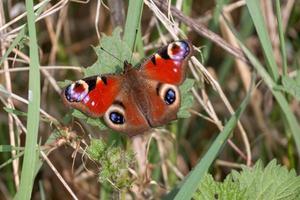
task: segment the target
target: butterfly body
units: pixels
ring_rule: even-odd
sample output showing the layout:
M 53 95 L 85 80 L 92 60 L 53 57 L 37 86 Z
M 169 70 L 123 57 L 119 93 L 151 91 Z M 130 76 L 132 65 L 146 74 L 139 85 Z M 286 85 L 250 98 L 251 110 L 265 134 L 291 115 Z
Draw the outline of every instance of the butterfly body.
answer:
M 62 96 L 66 104 L 83 112 L 92 117 L 103 117 L 106 124 L 111 128 L 118 131 L 123 132 L 131 136 L 145 132 L 151 128 L 163 125 L 176 118 L 180 105 L 180 92 L 178 86 L 185 80 L 185 71 L 186 63 L 192 52 L 192 47 L 189 42 L 184 40 L 171 43 L 165 47 L 161 48 L 158 52 L 146 59 L 138 68 L 134 68 L 130 63 L 124 62 L 124 71 L 120 74 L 112 74 L 95 76 L 76 81 L 65 89 Z

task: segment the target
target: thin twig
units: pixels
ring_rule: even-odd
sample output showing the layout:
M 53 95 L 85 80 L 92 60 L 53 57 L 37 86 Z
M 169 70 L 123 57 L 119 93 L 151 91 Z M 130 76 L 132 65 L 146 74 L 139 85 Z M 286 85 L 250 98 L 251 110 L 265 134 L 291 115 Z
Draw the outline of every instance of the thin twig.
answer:
M 42 66 L 41 65 L 40 70 L 59 70 L 64 69 L 75 70 L 81 72 L 83 71 L 83 68 L 76 66 Z M 10 72 L 16 72 L 29 71 L 29 67 L 19 67 L 17 68 L 13 68 L 0 70 L 0 75 L 1 73 Z
M 58 171 L 52 163 L 48 158 L 46 154 L 42 151 L 40 151 L 40 153 L 45 161 L 46 161 L 49 166 L 61 182 L 63 185 L 67 190 L 69 192 L 73 199 L 77 200 L 78 199 L 74 192 L 72 190 L 66 182 Z
M 7 95 L 14 99 L 26 104 L 30 103 L 28 101 L 28 100 L 25 99 L 13 93 L 9 92 L 3 88 L 0 87 L 0 93 L 5 94 L 3 95 Z M 52 117 L 52 116 L 42 109 L 40 109 L 40 112 L 44 115 L 46 115 L 44 116 L 50 120 L 50 121 L 58 123 L 59 122 L 55 119 L 57 118 Z
M 8 113 L 8 121 L 9 135 L 10 143 L 12 146 L 16 146 L 16 141 L 14 127 L 14 119 L 11 113 Z M 13 172 L 14 183 L 17 189 L 19 188 L 20 179 L 19 174 L 19 160 L 15 158 L 12 162 Z M 10 74 L 11 73 L 8 72 L 4 73 L 5 82 L 7 91 L 12 92 L 12 84 Z M 3 4 L 1 1 L 0 6 L 0 28 L 5 22 L 5 18 L 4 13 Z M 9 97 L 7 97 L 7 106 L 10 108 L 14 109 L 14 105 L 12 99 Z M 5 71 L 9 69 L 9 65 L 7 60 L 6 59 L 3 63 Z M 7 49 L 6 49 L 4 45 L 1 45 L 1 55 L 4 55 Z M 16 151 L 11 151 L 12 157 L 16 157 Z M 4 33 L 7 31 L 3 29 L 0 33 Z M 3 40 L 1 40 L 1 44 L 3 44 Z

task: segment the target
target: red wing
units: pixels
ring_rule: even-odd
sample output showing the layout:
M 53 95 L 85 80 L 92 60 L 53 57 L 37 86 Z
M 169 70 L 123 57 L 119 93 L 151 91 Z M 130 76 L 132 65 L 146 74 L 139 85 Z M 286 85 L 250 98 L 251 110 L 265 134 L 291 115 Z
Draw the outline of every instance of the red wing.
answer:
M 76 109 L 77 109 L 92 117 L 99 117 L 103 116 L 105 112 L 110 106 L 119 92 L 122 82 L 122 78 L 119 76 L 95 76 L 91 77 L 79 80 L 68 86 L 67 86 L 63 92 L 62 97 L 65 103 Z
M 187 41 L 184 40 L 180 41 L 173 42 L 162 48 L 143 63 L 140 70 L 143 75 L 146 79 L 150 79 L 165 83 L 173 84 L 178 85 L 182 83 L 185 78 L 186 64 L 188 60 L 192 53 L 192 45 Z

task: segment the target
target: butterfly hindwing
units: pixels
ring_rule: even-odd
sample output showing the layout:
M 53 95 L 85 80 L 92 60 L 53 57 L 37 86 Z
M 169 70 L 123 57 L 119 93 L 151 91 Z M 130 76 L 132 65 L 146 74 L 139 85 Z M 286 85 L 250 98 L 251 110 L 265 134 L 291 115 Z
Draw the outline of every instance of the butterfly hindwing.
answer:
M 134 93 L 135 91 L 131 88 L 127 86 L 128 82 L 125 81 L 124 85 L 112 104 L 105 113 L 104 118 L 105 123 L 111 128 L 117 131 L 123 132 L 130 136 L 145 132 L 150 128 L 146 118 L 143 112 L 139 106 L 139 100 Z

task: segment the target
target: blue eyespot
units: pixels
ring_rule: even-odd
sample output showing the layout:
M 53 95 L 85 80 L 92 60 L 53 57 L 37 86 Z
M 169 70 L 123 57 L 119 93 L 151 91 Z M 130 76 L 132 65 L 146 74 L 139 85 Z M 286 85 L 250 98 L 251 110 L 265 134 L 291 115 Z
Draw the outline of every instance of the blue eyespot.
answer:
M 109 119 L 113 122 L 111 123 L 118 124 L 124 124 L 125 120 L 123 115 L 117 112 L 111 112 L 109 115 Z
M 170 105 L 174 103 L 176 99 L 176 94 L 174 90 L 172 89 L 168 89 L 166 93 L 165 94 L 164 100 L 167 105 Z

